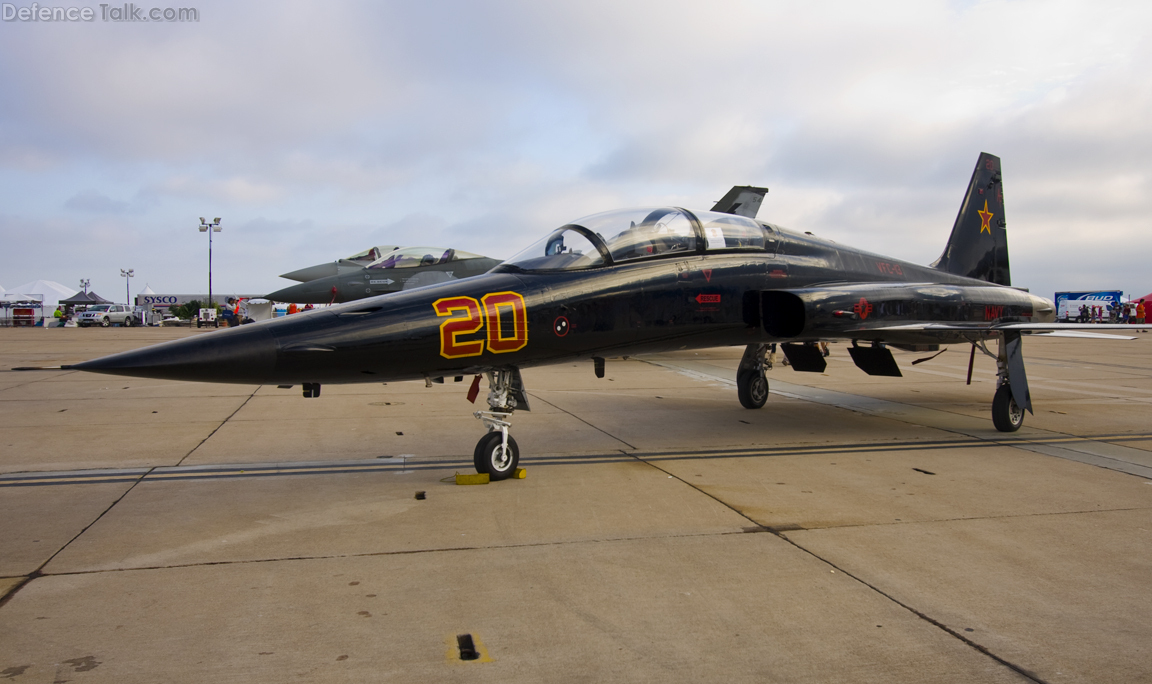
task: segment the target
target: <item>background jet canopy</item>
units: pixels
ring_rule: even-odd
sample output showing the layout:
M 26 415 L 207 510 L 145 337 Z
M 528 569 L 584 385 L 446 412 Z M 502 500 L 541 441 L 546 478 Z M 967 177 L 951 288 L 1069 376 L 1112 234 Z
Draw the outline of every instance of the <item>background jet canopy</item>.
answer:
M 408 268 L 446 263 L 460 260 L 482 258 L 480 255 L 458 250 L 435 247 L 409 247 L 393 251 L 366 267 L 370 269 Z

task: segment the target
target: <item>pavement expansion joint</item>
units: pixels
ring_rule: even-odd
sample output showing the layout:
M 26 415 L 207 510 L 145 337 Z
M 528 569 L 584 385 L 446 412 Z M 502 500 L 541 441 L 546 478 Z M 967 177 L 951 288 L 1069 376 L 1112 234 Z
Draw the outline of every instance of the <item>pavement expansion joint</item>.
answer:
M 747 514 L 729 503 L 691 483 L 670 473 L 669 476 L 680 481 L 723 506 L 728 508 L 753 524 L 752 528 L 746 527 L 741 530 L 741 534 L 757 531 L 756 528 L 767 530 L 773 535 L 823 563 L 834 572 L 840 572 L 884 598 L 974 649 L 1038 684 L 1048 684 L 1034 674 L 995 654 L 985 647 L 968 638 L 922 612 L 903 602 L 874 585 L 851 573 L 787 536 L 783 527 L 800 527 L 798 526 L 782 526 L 775 528 L 761 525 Z M 662 472 L 667 472 L 652 463 L 648 464 Z
M 1036 674 L 994 653 L 990 649 L 916 608 L 858 576 L 837 565 L 784 534 L 775 534 L 780 538 L 797 549 L 830 567 L 833 572 L 839 572 L 922 620 L 975 650 L 1037 684 L 1049 684 Z
M 914 520 L 879 521 L 862 523 L 850 523 L 827 525 L 816 525 L 804 527 L 799 525 L 779 525 L 767 526 L 770 531 L 781 533 L 792 531 L 812 531 L 886 527 L 893 526 L 928 525 L 973 522 L 993 520 L 1011 520 L 1076 515 L 1134 512 L 1152 510 L 1152 506 L 1143 506 L 1139 507 L 1113 508 L 1101 508 L 1060 511 L 1047 511 L 1028 513 L 942 518 L 929 518 Z
M 67 571 L 63 572 L 43 572 L 39 570 L 28 576 L 28 581 L 40 577 L 60 577 L 194 568 L 334 560 L 357 558 L 371 558 L 395 556 L 413 556 L 433 554 L 489 551 L 620 543 L 654 539 L 666 540 L 671 539 L 712 538 L 734 536 L 746 534 L 748 530 L 743 528 L 738 530 L 707 532 L 630 535 L 592 539 L 581 539 L 467 546 L 396 550 L 356 553 L 291 556 L 198 562 Z
M 210 439 L 242 409 L 247 405 L 260 389 L 263 385 L 256 387 L 248 397 L 227 417 L 202 440 L 185 455 L 176 465 L 180 465 L 186 460 Z
M 602 428 L 553 403 L 548 401 L 538 394 L 534 392 L 529 392 L 529 396 L 562 412 L 583 423 L 616 441 L 620 442 L 630 449 L 635 449 L 636 447 L 621 438 L 614 435 L 606 431 Z

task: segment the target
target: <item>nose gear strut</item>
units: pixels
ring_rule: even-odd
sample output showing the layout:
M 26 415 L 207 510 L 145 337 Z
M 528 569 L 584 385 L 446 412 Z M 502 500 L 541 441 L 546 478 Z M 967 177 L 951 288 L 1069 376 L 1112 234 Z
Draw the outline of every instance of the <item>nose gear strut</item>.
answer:
M 519 453 L 517 444 L 509 433 L 511 415 L 517 409 L 529 411 L 530 409 L 520 373 L 517 367 L 485 371 L 489 385 L 487 400 L 490 410 L 473 412 L 474 416 L 482 421 L 488 430 L 487 434 L 479 440 L 474 451 L 474 464 L 478 473 L 487 473 L 493 481 L 506 479 L 514 475 L 518 464 Z

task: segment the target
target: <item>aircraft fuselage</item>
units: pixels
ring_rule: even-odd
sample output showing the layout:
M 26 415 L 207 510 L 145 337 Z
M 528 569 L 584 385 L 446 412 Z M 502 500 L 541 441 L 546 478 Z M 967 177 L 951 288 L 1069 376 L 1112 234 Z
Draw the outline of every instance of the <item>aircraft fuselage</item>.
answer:
M 776 242 L 763 251 L 680 253 L 595 269 L 544 273 L 498 272 L 380 296 L 215 333 L 135 352 L 139 375 L 187 380 L 271 384 L 376 382 L 468 374 L 495 367 L 527 367 L 565 360 L 718 346 L 817 340 L 823 337 L 846 337 L 908 345 L 969 341 L 979 332 L 869 332 L 869 326 L 884 327 L 910 320 L 986 323 L 992 319 L 1031 320 L 1037 298 L 1020 291 L 837 245 L 775 228 Z M 118 366 L 117 373 L 132 374 L 132 369 Z

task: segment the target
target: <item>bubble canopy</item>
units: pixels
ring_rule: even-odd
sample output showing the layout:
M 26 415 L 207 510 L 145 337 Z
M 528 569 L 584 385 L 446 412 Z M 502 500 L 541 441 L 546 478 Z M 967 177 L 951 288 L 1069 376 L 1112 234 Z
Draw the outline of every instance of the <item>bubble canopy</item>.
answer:
M 459 260 L 483 258 L 479 255 L 459 250 L 436 247 L 408 247 L 395 249 L 370 264 L 365 268 L 374 269 L 408 268 L 446 263 Z
M 574 270 L 597 268 L 642 259 L 679 254 L 694 254 L 703 250 L 738 249 L 764 250 L 765 246 L 765 228 L 753 220 L 737 215 L 709 212 L 693 213 L 681 208 L 664 207 L 614 210 L 581 218 L 557 229 L 504 262 L 497 270 L 538 271 Z

